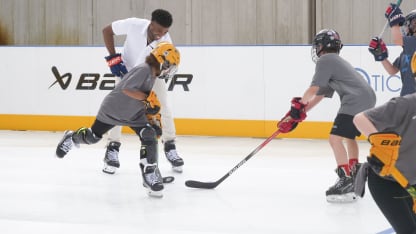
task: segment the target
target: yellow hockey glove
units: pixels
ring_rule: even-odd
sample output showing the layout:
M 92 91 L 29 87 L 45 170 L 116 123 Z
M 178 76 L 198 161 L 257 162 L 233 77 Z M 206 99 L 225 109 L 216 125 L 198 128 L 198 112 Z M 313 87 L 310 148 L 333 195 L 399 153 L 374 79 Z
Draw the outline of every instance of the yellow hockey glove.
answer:
M 156 132 L 157 138 L 161 138 L 160 137 L 162 134 L 161 114 L 159 113 L 158 113 L 154 115 L 150 114 L 147 114 L 146 116 L 148 120 L 148 123 L 153 127 Z
M 383 177 L 388 176 L 392 176 L 402 187 L 406 187 L 408 184 L 407 180 L 402 174 L 395 166 L 397 160 L 399 155 L 399 149 L 401 141 L 401 137 L 396 133 L 375 133 L 370 135 L 368 139 L 371 144 L 370 155 L 367 159 L 370 165 L 376 173 Z
M 143 101 L 146 107 L 146 114 L 150 114 L 154 115 L 158 113 L 159 113 L 161 106 L 159 99 L 158 100 L 157 96 L 154 91 L 151 91 L 146 100 Z

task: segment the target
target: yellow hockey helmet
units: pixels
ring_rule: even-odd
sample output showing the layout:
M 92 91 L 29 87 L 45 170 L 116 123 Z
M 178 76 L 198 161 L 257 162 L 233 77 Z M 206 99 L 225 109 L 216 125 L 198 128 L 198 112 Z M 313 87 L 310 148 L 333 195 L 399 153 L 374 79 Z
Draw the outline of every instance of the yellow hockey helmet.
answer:
M 159 63 L 160 63 L 160 67 L 161 73 L 158 77 L 164 79 L 172 78 L 173 76 L 176 72 L 178 68 L 178 66 L 180 62 L 180 54 L 178 50 L 176 49 L 174 45 L 168 42 L 161 42 L 157 44 L 157 45 L 151 52 Z

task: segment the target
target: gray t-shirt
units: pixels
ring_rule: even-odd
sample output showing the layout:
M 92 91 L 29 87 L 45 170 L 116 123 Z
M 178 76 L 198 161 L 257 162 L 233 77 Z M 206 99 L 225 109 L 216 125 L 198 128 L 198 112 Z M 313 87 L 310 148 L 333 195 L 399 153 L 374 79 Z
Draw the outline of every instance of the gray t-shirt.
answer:
M 354 115 L 360 112 L 375 106 L 376 100 L 375 92 L 359 73 L 345 60 L 335 53 L 329 53 L 321 56 L 316 64 L 315 72 L 310 86 L 320 86 L 317 95 L 322 95 L 331 98 L 336 91 L 340 98 L 341 104 L 338 114 L 343 114 Z
M 416 184 L 416 136 L 415 138 L 416 130 L 416 94 L 410 94 L 405 96 L 393 98 L 391 100 L 384 104 L 375 108 L 365 111 L 364 114 L 374 125 L 379 132 L 397 132 L 402 138 L 401 145 L 399 151 L 399 155 L 396 166 L 401 173 L 408 179 L 410 184 Z
M 151 75 L 151 68 L 146 62 L 140 65 L 135 67 L 127 73 L 110 93 L 105 97 L 97 114 L 97 119 L 102 122 L 107 124 L 124 126 L 139 127 L 146 125 L 147 121 L 145 114 L 145 107 L 142 101 L 135 99 L 124 94 L 122 90 L 125 89 L 136 91 L 141 91 L 149 94 L 156 79 Z

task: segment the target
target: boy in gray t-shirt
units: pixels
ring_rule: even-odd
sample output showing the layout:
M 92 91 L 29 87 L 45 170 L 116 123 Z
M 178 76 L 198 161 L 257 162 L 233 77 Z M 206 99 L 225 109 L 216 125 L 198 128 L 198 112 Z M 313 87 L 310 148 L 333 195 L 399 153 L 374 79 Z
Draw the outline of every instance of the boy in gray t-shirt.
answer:
M 353 177 L 357 169 L 358 159 L 359 154 L 358 145 L 355 139 L 360 133 L 353 124 L 352 120 L 354 115 L 375 105 L 376 101 L 375 93 L 369 85 L 353 67 L 345 60 L 339 56 L 342 45 L 339 34 L 335 31 L 331 29 L 323 29 L 315 37 L 312 49 L 312 58 L 316 64 L 315 72 L 310 86 L 305 92 L 302 98 L 293 98 L 291 109 L 279 123 L 278 127 L 282 133 L 291 131 L 306 117 L 306 113 L 321 101 L 325 97 L 332 98 L 335 91 L 339 96 L 341 104 L 331 130 L 329 138 L 329 142 L 334 154 L 337 165 L 336 172 L 338 176 L 337 182 L 326 191 L 326 197 L 328 202 L 342 203 L 355 201 L 356 199 L 353 188 Z
M 378 107 L 361 112 L 354 117 L 354 123 L 359 130 L 365 135 L 369 137 L 369 141 L 372 146 L 368 159 L 368 163 L 363 164 L 356 181 L 357 187 L 356 193 L 362 197 L 364 194 L 365 180 L 368 175 L 368 187 L 373 198 L 384 215 L 397 233 L 416 233 L 416 219 L 415 210 L 416 190 L 414 186 L 416 183 L 416 142 L 415 138 L 416 130 L 416 93 L 401 97 L 397 97 Z M 400 144 L 388 144 L 395 141 Z M 392 168 L 396 168 L 398 170 L 393 172 Z
M 156 46 L 146 58 L 145 62 L 131 69 L 109 94 L 104 98 L 95 120 L 90 128 L 83 127 L 75 131 L 66 131 L 56 150 L 56 156 L 61 159 L 71 150 L 73 145 L 78 146 L 81 144 L 94 144 L 101 140 L 103 135 L 116 126 L 129 126 L 139 137 L 141 142 L 140 157 L 140 164 L 143 180 L 143 184 L 148 190 L 150 196 L 154 196 L 161 197 L 163 188 L 163 178 L 158 168 L 158 155 L 157 150 L 158 146 L 157 133 L 155 128 L 148 121 L 147 115 L 157 115 L 160 110 L 160 104 L 157 100 L 156 95 L 151 91 L 157 77 L 171 77 L 176 71 L 180 61 L 180 57 L 179 53 L 171 43 L 165 42 L 161 42 Z M 170 176 L 169 180 L 174 180 Z

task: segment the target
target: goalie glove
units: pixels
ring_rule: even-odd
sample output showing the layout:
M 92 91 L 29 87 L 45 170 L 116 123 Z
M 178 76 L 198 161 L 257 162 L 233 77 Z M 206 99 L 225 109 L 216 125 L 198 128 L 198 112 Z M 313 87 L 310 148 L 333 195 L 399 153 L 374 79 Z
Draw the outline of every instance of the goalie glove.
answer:
M 160 111 L 161 106 L 160 102 L 157 97 L 156 93 L 153 91 L 151 91 L 147 98 L 143 102 L 145 106 L 146 110 L 146 114 L 155 115 L 159 113 Z

